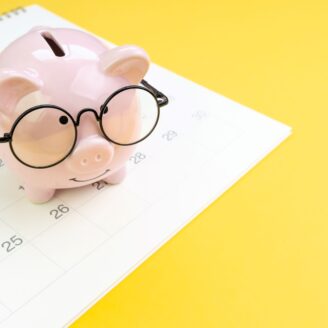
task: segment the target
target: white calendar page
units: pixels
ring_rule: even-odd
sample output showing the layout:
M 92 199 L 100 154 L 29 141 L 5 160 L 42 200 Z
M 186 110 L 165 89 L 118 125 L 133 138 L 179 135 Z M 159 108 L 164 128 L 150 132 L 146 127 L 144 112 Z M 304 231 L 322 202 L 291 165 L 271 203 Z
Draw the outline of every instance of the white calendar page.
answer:
M 44 205 L 35 205 L 26 200 L 19 182 L 6 168 L 5 164 L 0 158 L 0 327 L 60 327 L 68 325 L 145 260 L 149 256 L 226 190 L 290 134 L 290 128 L 154 64 L 145 78 L 170 98 L 170 104 L 162 109 L 159 123 L 151 137 L 140 143 L 136 152 L 129 160 L 127 178 L 122 184 L 111 186 L 101 182 L 79 189 L 59 191 L 54 199 Z M 78 27 L 38 6 L 33 5 L 2 15 L 0 21 L 0 50 L 35 25 L 45 25 L 57 27 Z

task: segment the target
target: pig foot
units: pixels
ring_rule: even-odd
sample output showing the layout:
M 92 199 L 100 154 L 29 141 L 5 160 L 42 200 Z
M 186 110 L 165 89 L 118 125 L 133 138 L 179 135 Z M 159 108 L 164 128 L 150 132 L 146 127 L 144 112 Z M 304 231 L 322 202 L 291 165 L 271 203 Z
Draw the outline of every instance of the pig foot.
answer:
M 117 171 L 107 177 L 108 178 L 102 179 L 109 184 L 117 184 L 121 183 L 124 179 L 126 175 L 126 167 L 124 166 Z
M 35 203 L 40 204 L 44 203 L 48 201 L 54 196 L 55 190 L 56 189 L 46 189 L 34 188 L 28 187 L 30 188 L 25 187 L 25 192 L 26 196 L 31 202 Z

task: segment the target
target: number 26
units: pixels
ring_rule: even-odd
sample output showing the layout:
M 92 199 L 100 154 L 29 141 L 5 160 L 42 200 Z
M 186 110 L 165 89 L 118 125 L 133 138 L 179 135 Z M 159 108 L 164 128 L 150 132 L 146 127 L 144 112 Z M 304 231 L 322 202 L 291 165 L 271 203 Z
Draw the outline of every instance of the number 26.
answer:
M 70 209 L 66 206 L 62 204 L 61 204 L 57 206 L 57 208 L 50 211 L 50 214 L 52 217 L 53 215 L 56 220 L 61 218 L 62 216 L 70 211 Z

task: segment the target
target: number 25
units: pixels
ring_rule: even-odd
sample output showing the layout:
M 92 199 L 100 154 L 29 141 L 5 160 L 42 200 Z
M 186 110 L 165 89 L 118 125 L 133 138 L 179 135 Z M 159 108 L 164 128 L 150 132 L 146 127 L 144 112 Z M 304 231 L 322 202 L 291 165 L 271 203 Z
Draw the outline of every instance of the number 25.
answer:
M 18 246 L 20 246 L 23 242 L 23 240 L 15 235 L 11 237 L 9 241 L 6 241 L 1 244 L 2 249 L 3 248 L 6 248 L 6 250 L 8 253 L 12 251 Z

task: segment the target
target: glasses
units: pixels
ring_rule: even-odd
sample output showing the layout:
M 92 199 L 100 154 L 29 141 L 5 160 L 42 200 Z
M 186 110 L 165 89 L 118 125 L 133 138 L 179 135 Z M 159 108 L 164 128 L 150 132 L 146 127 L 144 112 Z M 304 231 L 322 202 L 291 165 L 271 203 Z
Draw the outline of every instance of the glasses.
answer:
M 21 163 L 29 167 L 40 169 L 54 166 L 65 160 L 72 152 L 77 142 L 77 128 L 84 113 L 93 112 L 104 136 L 108 141 L 121 146 L 128 146 L 141 142 L 153 132 L 159 120 L 160 108 L 168 104 L 168 98 L 143 79 L 140 85 L 131 85 L 120 88 L 108 97 L 100 108 L 100 113 L 91 108 L 84 108 L 77 115 L 76 121 L 69 112 L 59 106 L 48 104 L 37 105 L 25 111 L 15 120 L 9 133 L 5 133 L 0 139 L 0 143 L 8 143 L 13 154 Z

